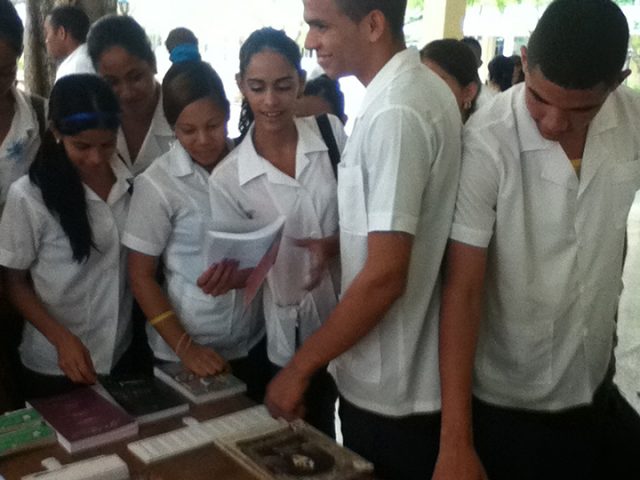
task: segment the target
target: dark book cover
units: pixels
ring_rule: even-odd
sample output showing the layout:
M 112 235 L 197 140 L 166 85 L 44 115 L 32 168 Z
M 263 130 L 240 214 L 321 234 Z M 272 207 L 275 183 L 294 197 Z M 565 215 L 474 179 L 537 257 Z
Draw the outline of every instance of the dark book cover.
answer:
M 57 432 L 59 443 L 70 453 L 117 441 L 137 434 L 138 425 L 135 419 L 121 408 L 108 400 L 91 388 L 87 387 L 82 387 L 65 394 L 46 398 L 30 400 L 30 403 Z
M 144 376 L 118 378 L 109 376 L 100 378 L 100 383 L 116 402 L 126 411 L 137 419 L 140 424 L 148 423 L 187 412 L 189 408 L 188 402 L 170 387 L 154 377 Z

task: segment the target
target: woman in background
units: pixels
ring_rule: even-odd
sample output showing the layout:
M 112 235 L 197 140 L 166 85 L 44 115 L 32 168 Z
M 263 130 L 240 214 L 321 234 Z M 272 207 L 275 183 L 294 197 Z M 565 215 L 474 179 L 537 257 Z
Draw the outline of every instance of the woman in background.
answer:
M 154 76 L 156 72 L 156 60 L 149 41 L 144 30 L 133 18 L 126 16 L 106 16 L 94 23 L 89 32 L 87 40 L 89 54 L 98 74 L 110 84 L 119 100 L 122 111 L 122 127 L 118 136 L 117 151 L 120 158 L 135 176 L 140 174 L 157 158 L 169 150 L 170 145 L 174 138 L 173 133 L 164 116 L 162 108 L 161 89 Z
M 120 114 L 117 100 L 108 85 L 97 76 L 84 74 L 64 77 L 57 82 L 52 91 L 49 106 L 50 129 L 45 134 L 36 159 L 26 175 L 11 186 L 0 226 L 0 264 L 6 267 L 4 273 L 11 300 L 26 320 L 19 352 L 24 367 L 21 377 L 26 398 L 45 396 L 66 391 L 78 384 L 94 384 L 97 375 L 130 370 L 125 353 L 131 341 L 130 319 L 132 300 L 126 281 L 125 256 L 120 240 L 129 205 L 130 173 L 114 155 Z
M 201 290 L 198 281 L 206 266 L 204 233 L 210 227 L 212 213 L 208 198 L 207 178 L 232 147 L 227 135 L 229 104 L 220 78 L 209 64 L 201 61 L 195 49 L 191 57 L 173 65 L 166 74 L 162 83 L 164 113 L 178 140 L 167 153 L 160 157 L 136 180 L 132 202 L 123 243 L 131 249 L 128 264 L 134 294 L 147 319 L 147 335 L 156 360 L 164 361 L 182 361 L 187 368 L 200 376 L 217 374 L 231 368 L 236 375 L 247 383 L 249 395 L 261 403 L 266 385 L 270 377 L 264 345 L 264 325 L 255 304 L 244 311 L 241 291 L 232 290 L 223 295 L 213 297 Z M 158 263 L 162 263 L 165 282 L 164 287 L 157 281 Z
M 447 83 L 455 97 L 464 123 L 475 110 L 475 103 L 481 87 L 477 71 L 477 59 L 470 47 L 461 41 L 454 39 L 443 39 L 430 42 L 420 52 L 422 62 Z
M 278 370 L 291 359 L 297 347 L 321 325 L 337 303 L 338 280 L 329 267 L 338 254 L 338 222 L 336 182 L 327 148 L 314 117 L 295 118 L 296 101 L 303 91 L 304 75 L 300 65 L 300 48 L 283 32 L 268 27 L 252 33 L 240 49 L 240 70 L 237 81 L 244 98 L 240 129 L 244 139 L 214 171 L 209 180 L 209 190 L 216 229 L 224 231 L 225 223 L 236 223 L 238 219 L 268 224 L 283 215 L 286 219 L 278 256 L 267 277 L 263 298 L 269 359 Z M 329 435 L 334 435 L 334 411 L 337 392 L 332 377 L 324 369 L 314 377 L 307 391 L 305 403 L 307 421 Z M 330 114 L 330 126 L 339 150 L 343 149 L 346 139 L 340 121 Z

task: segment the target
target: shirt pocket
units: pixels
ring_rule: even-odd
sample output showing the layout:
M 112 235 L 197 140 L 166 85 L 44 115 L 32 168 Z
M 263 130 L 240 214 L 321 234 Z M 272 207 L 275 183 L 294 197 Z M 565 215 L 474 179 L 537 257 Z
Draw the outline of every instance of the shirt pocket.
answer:
M 366 204 L 363 177 L 362 171 L 359 165 L 349 166 L 340 163 L 338 170 L 338 191 L 339 225 L 342 232 L 358 235 L 367 235 L 368 231 L 368 225 Z
M 626 228 L 628 213 L 637 191 L 640 185 L 640 157 L 633 161 L 621 163 L 613 165 L 612 170 L 613 206 L 614 212 L 613 216 L 616 228 Z

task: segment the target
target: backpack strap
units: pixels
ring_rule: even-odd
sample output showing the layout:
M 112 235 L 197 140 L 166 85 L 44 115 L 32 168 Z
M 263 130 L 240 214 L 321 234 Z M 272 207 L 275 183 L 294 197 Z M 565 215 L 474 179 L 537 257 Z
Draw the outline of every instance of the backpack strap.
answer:
M 322 114 L 315 117 L 323 139 L 328 148 L 328 152 L 335 178 L 337 179 L 337 167 L 340 160 L 340 153 L 330 123 L 329 119 L 327 114 Z
M 46 131 L 45 106 L 45 100 L 41 97 L 37 95 L 29 94 L 28 96 L 32 107 L 36 114 L 38 125 L 38 130 L 41 139 Z

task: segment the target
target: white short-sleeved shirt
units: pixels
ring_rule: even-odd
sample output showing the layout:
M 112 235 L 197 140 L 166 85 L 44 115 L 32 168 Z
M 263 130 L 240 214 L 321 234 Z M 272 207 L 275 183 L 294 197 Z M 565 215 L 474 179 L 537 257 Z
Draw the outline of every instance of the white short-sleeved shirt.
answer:
M 296 347 L 296 323 L 300 322 L 299 338 L 302 342 L 319 327 L 337 303 L 337 280 L 327 271 L 319 284 L 311 293 L 303 289 L 310 266 L 310 257 L 307 249 L 294 245 L 295 239 L 328 237 L 337 233 L 338 225 L 336 182 L 327 147 L 320 133 L 315 116 L 295 119 L 298 135 L 298 143 L 296 153 L 296 178 L 289 177 L 256 152 L 252 138 L 253 126 L 243 141 L 213 172 L 209 180 L 214 226 L 223 230 L 228 222 L 239 219 L 252 219 L 258 223 L 267 224 L 281 215 L 286 217 L 282 240 L 276 262 L 268 274 L 263 299 L 267 331 L 268 356 L 273 363 L 283 366 L 292 358 Z M 331 125 L 339 151 L 343 148 L 346 138 L 340 122 L 336 117 L 329 115 Z
M 164 114 L 162 104 L 162 94 L 160 94 L 158 100 L 151 123 L 137 157 L 132 161 L 122 127 L 119 129 L 117 143 L 117 154 L 121 161 L 124 163 L 134 176 L 137 176 L 150 166 L 153 161 L 168 151 L 175 139 L 175 135 L 168 123 Z
M 205 231 L 210 228 L 211 216 L 207 182 L 209 174 L 192 160 L 179 142 L 175 142 L 171 150 L 159 158 L 142 174 L 136 178 L 131 206 L 123 240 L 124 245 L 143 254 L 162 257 L 166 283 L 165 287 L 170 301 L 184 328 L 198 344 L 209 344 L 227 359 L 243 357 L 264 336 L 264 328 L 254 307 L 244 310 L 242 299 L 243 291 L 233 291 L 221 296 L 213 297 L 202 292 L 196 282 L 207 266 L 203 249 Z M 177 361 L 178 357 L 152 326 L 147 325 L 147 333 L 150 345 L 156 357 L 164 360 Z
M 106 203 L 85 185 L 88 213 L 93 239 L 96 245 L 86 262 L 79 263 L 74 260 L 69 240 L 56 217 L 48 210 L 42 198 L 40 189 L 31 182 L 27 175 L 12 184 L 0 225 L 0 265 L 14 269 L 29 270 L 36 293 L 49 313 L 78 337 L 89 351 L 97 373 L 107 374 L 123 354 L 131 341 L 131 322 L 132 296 L 127 282 L 125 249 L 120 247 L 120 235 L 123 230 L 129 204 L 130 174 L 115 158 L 112 163 L 116 179 Z M 28 368 L 44 374 L 64 375 L 58 366 L 56 349 L 31 323 L 25 322 L 20 352 L 23 364 Z
M 37 116 L 32 106 L 28 95 L 14 87 L 12 91 L 15 99 L 15 111 L 9 131 L 0 147 L 0 212 L 5 203 L 10 185 L 16 180 L 25 174 L 35 157 L 40 145 L 39 126 Z
M 340 393 L 348 400 L 361 408 L 385 415 L 397 416 L 438 410 L 440 406 L 438 363 L 438 320 L 440 301 L 440 267 L 449 234 L 454 209 L 461 153 L 460 140 L 461 119 L 453 95 L 446 85 L 421 63 L 416 48 L 400 51 L 380 70 L 369 86 L 339 167 L 338 186 L 342 275 L 342 287 L 345 292 L 366 263 L 369 232 L 406 232 L 414 237 L 405 293 L 394 304 L 377 326 L 349 350 L 333 361 Z
M 481 324 L 476 357 L 474 394 L 485 401 L 508 407 L 545 410 L 555 410 L 589 403 L 596 388 L 602 381 L 609 364 L 615 327 L 614 319 L 621 287 L 622 258 L 627 216 L 636 191 L 640 186 L 640 96 L 621 86 L 612 93 L 590 125 L 579 179 L 560 145 L 541 136 L 525 105 L 525 88 L 523 83 L 498 96 L 493 104 L 473 115 L 465 128 L 463 164 L 455 217 L 451 239 L 488 250 L 484 320 Z
M 89 55 L 87 44 L 85 43 L 79 45 L 76 49 L 63 60 L 57 68 L 55 82 L 61 78 L 68 75 L 85 73 L 90 74 L 97 74 Z

